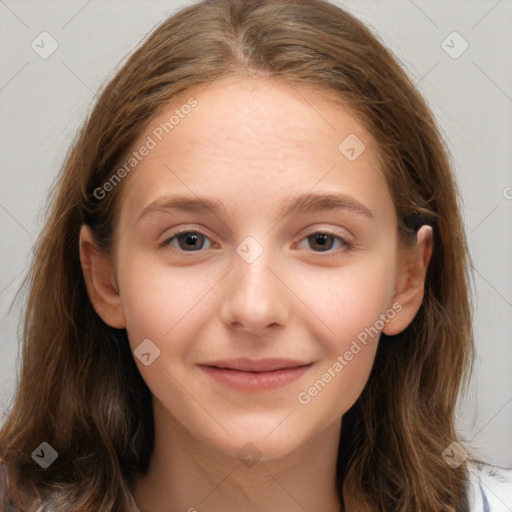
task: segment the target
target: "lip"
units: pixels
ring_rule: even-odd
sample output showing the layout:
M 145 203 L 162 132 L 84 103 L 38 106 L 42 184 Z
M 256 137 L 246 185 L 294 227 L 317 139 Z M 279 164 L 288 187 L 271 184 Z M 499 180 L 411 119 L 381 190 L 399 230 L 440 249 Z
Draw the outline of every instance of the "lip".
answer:
M 239 359 L 222 360 L 199 365 L 206 375 L 218 382 L 229 387 L 244 391 L 261 391 L 274 389 L 286 386 L 299 378 L 307 372 L 313 363 L 308 363 L 298 360 L 270 358 L 266 359 L 253 360 L 245 358 L 237 358 Z
M 304 366 L 310 363 L 295 359 L 275 358 L 249 359 L 251 358 L 240 357 L 240 358 L 217 360 L 212 362 L 204 363 L 200 366 L 205 366 L 222 368 L 247 372 L 267 372 Z

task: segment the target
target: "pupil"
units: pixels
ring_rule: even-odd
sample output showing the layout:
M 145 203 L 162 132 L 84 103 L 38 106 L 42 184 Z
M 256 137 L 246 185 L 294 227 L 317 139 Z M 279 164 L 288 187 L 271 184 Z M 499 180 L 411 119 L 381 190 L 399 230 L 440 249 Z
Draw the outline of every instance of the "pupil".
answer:
M 197 247 L 197 242 L 199 235 L 196 233 L 187 233 L 185 236 L 187 247 Z

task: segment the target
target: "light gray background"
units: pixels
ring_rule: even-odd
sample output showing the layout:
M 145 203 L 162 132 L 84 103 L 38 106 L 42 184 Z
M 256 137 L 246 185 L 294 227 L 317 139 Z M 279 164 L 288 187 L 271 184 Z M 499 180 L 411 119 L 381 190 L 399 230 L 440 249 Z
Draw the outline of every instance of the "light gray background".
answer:
M 459 402 L 458 428 L 474 454 L 500 466 L 512 467 L 512 79 L 512 0 L 391 0 L 387 1 L 352 0 L 339 3 L 369 25 L 398 57 L 428 101 L 440 125 L 451 152 L 463 199 L 463 214 L 475 270 L 475 327 L 477 354 L 475 369 L 467 396 Z M 2 182 L 0 193 L 1 266 L 0 271 L 0 314 L 2 318 L 0 345 L 0 410 L 4 410 L 13 393 L 19 362 L 16 330 L 20 311 L 19 301 L 8 311 L 27 268 L 32 247 L 43 224 L 46 196 L 73 138 L 94 101 L 97 88 L 113 74 L 116 67 L 154 26 L 177 9 L 190 3 L 186 1 L 76 1 L 0 0 L 0 167 Z M 30 46 L 42 31 L 48 31 L 60 46 L 48 59 L 42 59 Z M 455 30 L 469 43 L 468 49 L 455 60 L 446 53 L 440 44 Z M 444 43 L 460 50 L 461 41 L 451 37 Z

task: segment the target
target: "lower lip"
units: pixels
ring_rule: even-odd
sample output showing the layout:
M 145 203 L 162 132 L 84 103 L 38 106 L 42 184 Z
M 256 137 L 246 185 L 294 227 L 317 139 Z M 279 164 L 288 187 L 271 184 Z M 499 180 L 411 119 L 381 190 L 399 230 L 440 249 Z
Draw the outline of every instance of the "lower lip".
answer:
M 213 379 L 222 384 L 229 387 L 244 391 L 264 391 L 283 387 L 295 381 L 307 372 L 312 365 L 304 366 L 265 372 L 250 372 L 228 369 L 224 369 L 208 366 L 200 366 L 203 371 Z

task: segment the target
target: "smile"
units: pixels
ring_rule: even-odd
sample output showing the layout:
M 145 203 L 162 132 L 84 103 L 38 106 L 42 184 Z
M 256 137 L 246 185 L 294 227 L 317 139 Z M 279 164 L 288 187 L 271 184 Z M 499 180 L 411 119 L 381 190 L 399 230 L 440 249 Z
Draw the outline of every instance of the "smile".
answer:
M 283 387 L 297 380 L 306 373 L 313 364 L 289 360 L 283 360 L 271 359 L 255 361 L 244 359 L 238 359 L 229 361 L 221 361 L 209 364 L 203 364 L 199 365 L 205 374 L 213 380 L 225 386 L 243 391 L 252 392 L 256 392 L 275 389 Z

